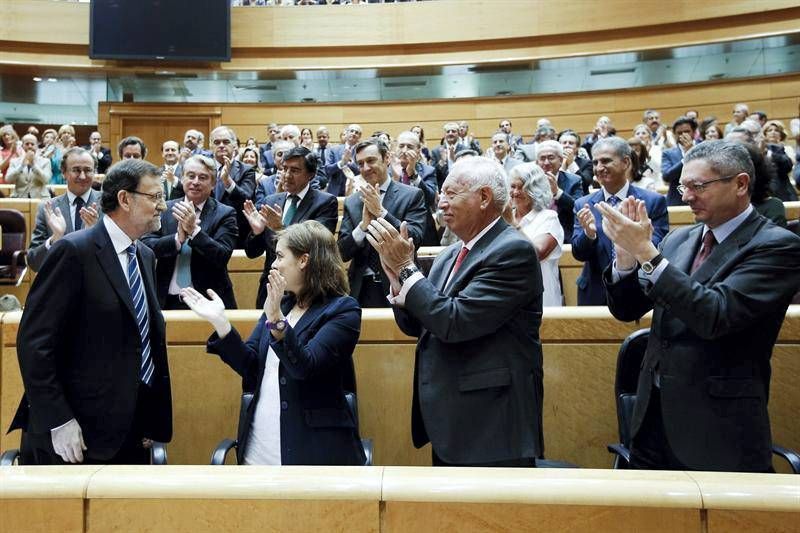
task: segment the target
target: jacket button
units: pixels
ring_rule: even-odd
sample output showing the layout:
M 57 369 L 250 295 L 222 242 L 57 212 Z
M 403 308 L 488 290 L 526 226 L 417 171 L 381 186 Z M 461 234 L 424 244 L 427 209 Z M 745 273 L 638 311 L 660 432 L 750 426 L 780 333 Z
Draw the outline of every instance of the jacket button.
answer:
M 284 401 L 282 401 L 281 404 L 281 409 L 283 410 L 287 410 L 288 408 L 288 402 Z
M 280 385 L 286 385 L 286 378 L 284 377 L 280 377 L 279 381 Z
M 664 350 L 665 349 L 669 348 L 670 344 L 669 341 L 662 341 L 661 346 Z

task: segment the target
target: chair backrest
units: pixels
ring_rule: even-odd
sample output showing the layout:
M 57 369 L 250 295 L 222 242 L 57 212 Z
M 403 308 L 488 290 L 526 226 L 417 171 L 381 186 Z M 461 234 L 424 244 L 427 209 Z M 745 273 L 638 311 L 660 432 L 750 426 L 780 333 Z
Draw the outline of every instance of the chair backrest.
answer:
M 0 248 L 0 265 L 9 265 L 15 252 L 21 250 L 25 250 L 26 234 L 27 230 L 24 216 L 20 211 L 11 209 L 0 209 L 0 227 L 2 227 L 2 248 Z
M 646 349 L 650 330 L 647 328 L 638 330 L 630 335 L 623 341 L 618 354 L 615 382 L 615 394 L 620 442 L 626 447 L 630 448 L 630 423 L 635 403 L 638 380 L 642 362 Z
M 254 398 L 254 392 L 243 392 L 241 398 L 239 415 L 238 426 L 236 426 L 240 429 L 237 430 L 238 434 L 241 434 L 243 428 L 246 420 L 247 414 Z

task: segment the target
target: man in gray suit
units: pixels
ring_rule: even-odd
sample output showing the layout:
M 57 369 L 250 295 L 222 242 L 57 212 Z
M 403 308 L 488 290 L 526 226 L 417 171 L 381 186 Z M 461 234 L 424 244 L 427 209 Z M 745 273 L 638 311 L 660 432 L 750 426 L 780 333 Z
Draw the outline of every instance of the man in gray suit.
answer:
M 522 163 L 520 160 L 513 157 L 510 153 L 511 148 L 508 142 L 508 135 L 502 131 L 497 131 L 492 137 L 492 149 L 495 160 L 508 172 L 514 167 Z
M 89 151 L 83 148 L 75 147 L 65 152 L 61 162 L 61 170 L 67 182 L 67 192 L 51 200 L 44 200 L 40 203 L 36 217 L 35 226 L 27 253 L 27 263 L 34 272 L 39 270 L 52 244 L 68 233 L 93 226 L 101 216 L 101 210 L 97 207 L 102 193 L 91 188 L 95 171 L 95 161 Z
M 414 253 L 405 223 L 398 231 L 383 219 L 374 220 L 368 227 L 370 244 L 378 251 L 392 290 L 395 317 L 402 332 L 419 338 L 416 354 L 412 416 L 412 436 L 415 447 L 432 444 L 432 463 L 437 466 L 533 466 L 543 450 L 542 417 L 543 385 L 542 351 L 539 338 L 543 288 L 540 268 L 535 249 L 527 239 L 503 220 L 501 215 L 509 197 L 504 171 L 496 162 L 472 156 L 455 162 L 442 188 L 439 204 L 448 228 L 461 240 L 438 254 L 427 279 L 413 263 Z
M 650 469 L 761 472 L 772 471 L 770 422 L 767 407 L 771 373 L 770 358 L 788 306 L 800 285 L 800 239 L 757 213 L 750 203 L 755 168 L 745 147 L 726 141 L 707 141 L 687 151 L 677 189 L 700 223 L 676 230 L 665 237 L 658 249 L 651 241 L 652 226 L 643 201 L 627 197 L 619 211 L 601 203 L 604 233 L 614 242 L 616 260 L 604 273 L 610 311 L 620 320 L 633 321 L 653 309 L 649 340 L 640 373 L 631 426 L 632 443 L 630 464 L 633 468 Z
M 404 220 L 415 248 L 420 246 L 424 235 L 428 213 L 422 189 L 394 181 L 388 174 L 389 161 L 388 148 L 382 141 L 373 138 L 357 144 L 354 149 L 355 156 L 363 181 L 356 191 L 345 200 L 343 217 L 339 233 L 338 244 L 343 260 L 350 261 L 348 276 L 352 296 L 357 299 L 362 307 L 388 307 L 386 296 L 389 291 L 389 283 L 381 267 L 377 253 L 367 244 L 365 232 L 371 221 L 381 217 L 398 230 Z

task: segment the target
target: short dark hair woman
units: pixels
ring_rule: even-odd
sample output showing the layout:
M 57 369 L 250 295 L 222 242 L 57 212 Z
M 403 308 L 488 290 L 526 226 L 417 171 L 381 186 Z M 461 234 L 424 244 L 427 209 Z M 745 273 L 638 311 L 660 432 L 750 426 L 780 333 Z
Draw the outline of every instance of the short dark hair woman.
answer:
M 345 391 L 354 389 L 355 380 L 352 354 L 360 335 L 361 311 L 356 300 L 350 297 L 347 276 L 333 234 L 319 222 L 312 220 L 290 226 L 278 234 L 276 257 L 269 275 L 268 292 L 262 315 L 248 340 L 244 342 L 225 316 L 224 304 L 214 292 L 209 290 L 210 300 L 191 288 L 181 290 L 184 300 L 193 311 L 211 323 L 215 330 L 207 344 L 207 352 L 217 354 L 242 377 L 244 389 L 254 392 L 254 399 L 240 430 L 239 463 L 245 464 L 362 465 L 365 459 L 354 415 L 347 407 Z

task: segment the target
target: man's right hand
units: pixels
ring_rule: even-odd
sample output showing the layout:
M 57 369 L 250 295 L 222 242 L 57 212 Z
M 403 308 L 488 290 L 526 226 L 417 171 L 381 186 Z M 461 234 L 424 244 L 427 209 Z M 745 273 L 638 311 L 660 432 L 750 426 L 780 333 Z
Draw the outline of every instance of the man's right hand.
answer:
M 44 206 L 46 223 L 52 235 L 50 243 L 54 243 L 66 234 L 66 221 L 60 209 L 56 206 L 54 201 L 47 201 Z
M 577 214 L 578 220 L 586 235 L 590 240 L 594 240 L 597 235 L 597 222 L 594 214 L 586 204 Z
M 62 426 L 51 430 L 51 437 L 54 451 L 66 462 L 71 463 L 82 463 L 84 459 L 83 453 L 87 448 L 83 440 L 81 427 L 74 418 Z
M 248 199 L 244 202 L 243 211 L 254 235 L 260 235 L 266 229 L 266 220 L 256 209 L 252 201 Z

